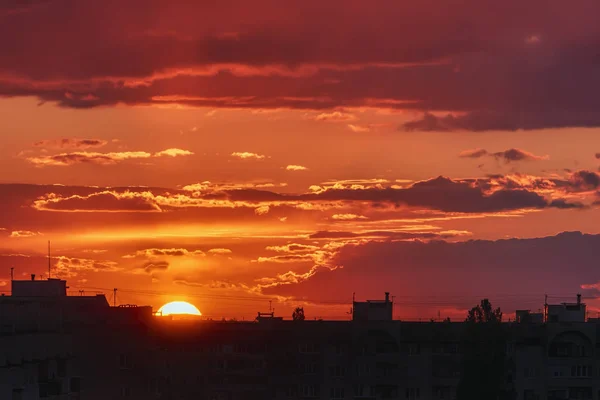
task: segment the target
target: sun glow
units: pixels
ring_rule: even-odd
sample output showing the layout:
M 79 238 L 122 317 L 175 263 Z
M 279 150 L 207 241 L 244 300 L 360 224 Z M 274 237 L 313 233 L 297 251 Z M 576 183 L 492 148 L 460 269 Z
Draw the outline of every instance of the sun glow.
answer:
M 201 312 L 193 305 L 187 302 L 183 301 L 174 301 L 164 305 L 158 310 L 158 314 L 163 316 L 174 315 L 193 315 L 202 316 Z

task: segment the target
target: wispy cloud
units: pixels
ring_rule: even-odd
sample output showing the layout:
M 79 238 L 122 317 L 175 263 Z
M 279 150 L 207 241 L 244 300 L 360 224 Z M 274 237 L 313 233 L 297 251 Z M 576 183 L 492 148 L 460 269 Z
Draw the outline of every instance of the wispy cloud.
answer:
M 97 152 L 80 152 L 64 153 L 53 155 L 47 155 L 27 158 L 27 161 L 39 167 L 54 166 L 69 166 L 79 164 L 114 165 L 123 161 L 135 159 L 142 159 L 157 158 L 167 156 L 171 157 L 191 155 L 195 153 L 185 150 L 172 148 L 155 153 L 151 153 L 143 151 L 99 153 Z
M 232 250 L 225 248 L 214 248 L 209 250 L 208 249 L 208 253 L 215 255 L 226 255 L 234 253 L 232 251 Z
M 347 214 L 334 214 L 331 218 L 335 220 L 350 221 L 352 220 L 367 219 L 367 217 L 360 215 L 358 215 L 349 213 Z
M 249 152 L 234 152 L 230 154 L 232 155 L 230 156 L 245 160 L 250 159 L 261 160 L 266 158 L 264 157 L 266 156 L 255 153 Z
M 291 171 L 300 171 L 307 170 L 308 168 L 304 166 L 298 165 L 287 165 L 286 170 Z
M 317 121 L 338 122 L 352 121 L 357 119 L 355 115 L 343 112 L 338 111 L 334 111 L 329 113 L 326 112 L 318 114 L 313 118 Z
M 370 127 L 369 126 L 365 126 L 354 124 L 347 124 L 348 128 L 354 132 L 359 133 L 368 132 L 370 131 Z
M 504 151 L 496 152 L 489 152 L 484 149 L 479 148 L 464 151 L 458 154 L 460 158 L 481 158 L 487 156 L 494 158 L 498 160 L 502 160 L 506 163 L 521 161 L 537 161 L 549 159 L 549 155 L 539 156 L 521 149 L 513 148 Z
M 204 257 L 205 253 L 200 250 L 188 250 L 184 248 L 170 248 L 166 249 L 156 248 L 147 249 L 139 250 L 134 253 L 123 256 L 123 258 L 129 258 L 144 257 L 148 258 L 157 257 L 161 257 L 165 256 L 170 257 Z
M 39 141 L 34 143 L 34 147 L 51 148 L 74 149 L 79 149 L 96 148 L 104 146 L 108 143 L 106 140 L 98 139 L 65 138 L 60 139 L 52 139 Z
M 16 231 L 12 231 L 10 235 L 11 238 L 26 238 L 31 237 L 43 235 L 41 234 L 43 233 L 39 232 L 24 230 L 18 230 Z

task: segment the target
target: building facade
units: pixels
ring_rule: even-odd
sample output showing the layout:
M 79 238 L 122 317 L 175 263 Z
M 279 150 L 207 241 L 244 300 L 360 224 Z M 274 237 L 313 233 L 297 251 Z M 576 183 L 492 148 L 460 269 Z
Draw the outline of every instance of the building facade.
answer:
M 288 321 L 266 314 L 254 322 L 233 322 L 171 319 L 153 316 L 150 307 L 110 307 L 104 296 L 67 296 L 62 283 L 49 281 L 48 288 L 36 281 L 30 287 L 25 281 L 17 284 L 12 296 L 0 296 L 0 399 L 17 400 L 104 400 L 108 399 L 159 400 L 371 399 L 454 400 L 462 376 L 467 324 L 459 322 L 405 322 L 392 320 L 390 297 L 353 306 L 353 321 Z M 576 304 L 565 304 L 548 307 L 542 318 L 521 310 L 516 322 L 502 324 L 508 380 L 516 400 L 600 399 L 600 323 L 586 320 L 579 300 Z

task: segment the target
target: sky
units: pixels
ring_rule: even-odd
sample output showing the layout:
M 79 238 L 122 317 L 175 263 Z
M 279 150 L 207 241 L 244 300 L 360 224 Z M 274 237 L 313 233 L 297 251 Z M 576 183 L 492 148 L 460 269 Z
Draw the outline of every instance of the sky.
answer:
M 600 77 L 600 33 L 598 1 L 512 0 L 496 3 L 467 0 L 380 1 L 374 4 L 356 0 L 302 1 L 140 1 L 10 0 L 0 3 L 0 270 L 0 291 L 10 292 L 10 268 L 17 280 L 48 276 L 47 245 L 51 242 L 50 275 L 68 280 L 70 295 L 104 293 L 112 304 L 114 287 L 118 304 L 152 305 L 156 310 L 167 301 L 191 301 L 208 318 L 251 319 L 273 307 L 276 314 L 288 318 L 296 306 L 304 306 L 306 318 L 349 319 L 352 300 L 381 299 L 387 291 L 394 297 L 394 318 L 409 320 L 450 317 L 459 320 L 484 296 L 510 316 L 517 309 L 540 310 L 546 293 L 551 302 L 573 301 L 582 292 L 592 314 L 600 312 L 600 275 L 597 264 L 600 241 Z

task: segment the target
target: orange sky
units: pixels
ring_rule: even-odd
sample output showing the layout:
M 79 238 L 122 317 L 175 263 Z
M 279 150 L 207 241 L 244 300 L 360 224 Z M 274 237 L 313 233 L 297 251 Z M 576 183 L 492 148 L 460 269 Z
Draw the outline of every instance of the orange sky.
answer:
M 250 9 L 245 2 L 229 1 L 211 5 L 132 1 L 118 7 L 63 0 L 0 5 L 0 37 L 15 38 L 0 55 L 0 109 L 2 113 L 0 163 L 0 290 L 9 290 L 9 267 L 14 267 L 18 278 L 47 273 L 46 246 L 51 239 L 53 275 L 68 279 L 71 290 L 101 291 L 110 296 L 117 286 L 119 303 L 149 304 L 157 308 L 171 300 L 188 300 L 210 318 L 253 318 L 257 311 L 267 311 L 270 299 L 277 314 L 288 317 L 295 306 L 304 305 L 308 318 L 348 318 L 351 299 L 379 298 L 389 290 L 397 303 L 394 314 L 400 318 L 459 317 L 484 295 L 510 313 L 516 308 L 540 308 L 546 292 L 561 300 L 582 291 L 593 307 L 596 303 L 599 186 L 600 118 L 596 93 L 600 89 L 590 44 L 599 41 L 600 29 L 590 15 L 597 2 L 526 4 L 511 0 L 501 8 L 462 1 L 442 12 L 434 2 L 385 2 L 370 9 L 361 1 L 332 2 L 329 8 L 312 1 L 286 8 L 274 1 L 258 1 Z

